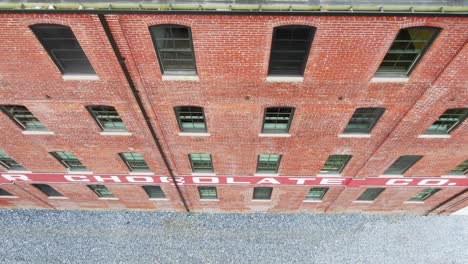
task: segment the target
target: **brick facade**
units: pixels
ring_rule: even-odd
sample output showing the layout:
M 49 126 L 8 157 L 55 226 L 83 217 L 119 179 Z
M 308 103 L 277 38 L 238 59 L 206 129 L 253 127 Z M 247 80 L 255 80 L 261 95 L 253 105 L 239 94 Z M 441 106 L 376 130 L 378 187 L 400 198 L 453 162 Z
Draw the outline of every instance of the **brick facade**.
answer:
M 444 175 L 468 158 L 468 122 L 464 122 L 446 138 L 418 138 L 447 108 L 466 108 L 468 104 L 467 46 L 468 20 L 462 17 L 315 16 L 164 15 L 121 15 L 105 15 L 110 28 L 164 152 L 175 176 L 191 176 L 191 170 L 188 153 L 211 153 L 215 174 L 226 176 L 254 176 L 258 154 L 282 154 L 278 176 L 316 176 L 330 154 L 344 154 L 353 156 L 341 175 L 361 179 L 381 175 L 401 155 L 422 155 L 422 159 L 409 169 L 403 176 L 438 177 Z M 118 152 L 140 152 L 154 174 L 168 176 L 169 172 L 147 126 L 113 50 L 97 15 L 79 14 L 0 14 L 0 104 L 17 104 L 26 106 L 55 135 L 26 135 L 4 114 L 0 113 L 0 149 L 32 172 L 66 173 L 66 169 L 47 152 L 70 151 L 91 171 L 98 174 L 129 173 Z M 462 187 L 446 187 L 423 203 L 405 202 L 423 188 L 388 188 L 372 203 L 356 203 L 355 199 L 363 192 L 363 188 L 331 187 L 322 202 L 303 202 L 310 187 L 283 186 L 275 187 L 271 201 L 251 201 L 253 186 L 238 185 L 218 186 L 218 201 L 200 201 L 196 185 L 180 187 L 190 209 L 194 211 L 342 212 L 390 212 L 423 214 L 466 189 Z M 98 199 L 84 184 L 49 184 L 68 199 L 49 199 L 30 184 L 0 185 L 18 198 L 0 198 L 0 206 L 23 208 L 185 210 L 174 186 L 163 185 L 167 200 L 149 200 L 139 185 L 106 185 L 119 200 Z M 307 25 L 317 27 L 302 82 L 295 83 L 266 81 L 273 28 L 282 25 Z M 399 30 L 411 26 L 429 26 L 442 28 L 441 32 L 405 82 L 376 83 L 372 78 Z M 28 26 L 38 23 L 70 25 L 100 80 L 64 80 L 59 71 Z M 174 24 L 190 26 L 192 34 L 198 81 L 163 80 L 160 68 L 148 27 L 160 24 Z M 361 107 L 381 107 L 387 110 L 373 129 L 370 138 L 339 138 L 355 109 Z M 209 137 L 180 136 L 173 107 L 190 105 L 204 107 Z M 288 137 L 260 137 L 265 107 L 286 106 L 296 108 Z M 131 136 L 105 136 L 86 109 L 87 105 L 110 105 L 117 109 Z M 468 205 L 466 201 L 456 208 Z

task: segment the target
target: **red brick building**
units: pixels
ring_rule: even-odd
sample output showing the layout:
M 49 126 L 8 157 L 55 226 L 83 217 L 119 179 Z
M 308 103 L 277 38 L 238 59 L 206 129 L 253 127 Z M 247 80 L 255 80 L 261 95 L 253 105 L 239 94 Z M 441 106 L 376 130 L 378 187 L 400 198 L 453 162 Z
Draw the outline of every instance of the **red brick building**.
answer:
M 0 1 L 0 131 L 0 207 L 71 209 L 127 209 L 223 212 L 265 211 L 274 212 L 380 212 L 425 214 L 454 212 L 468 206 L 468 121 L 468 46 L 468 8 L 457 2 L 441 6 L 434 0 L 419 6 L 360 5 L 344 7 L 340 5 L 323 6 L 290 4 L 286 6 L 266 1 L 263 6 L 242 4 L 189 5 L 177 0 L 169 7 L 166 1 L 143 1 L 142 5 L 17 4 L 13 1 Z

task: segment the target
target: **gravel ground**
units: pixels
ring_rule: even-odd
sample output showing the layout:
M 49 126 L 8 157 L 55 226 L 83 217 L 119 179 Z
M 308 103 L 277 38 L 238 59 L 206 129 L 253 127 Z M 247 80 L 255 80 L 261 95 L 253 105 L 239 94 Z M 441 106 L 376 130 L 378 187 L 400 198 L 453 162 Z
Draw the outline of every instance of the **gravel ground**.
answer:
M 374 263 L 408 264 L 413 263 L 464 263 L 468 263 L 468 216 L 423 216 L 343 215 L 282 214 L 198 214 L 135 212 L 54 211 L 42 210 L 0 210 L 0 263 L 222 263 Z

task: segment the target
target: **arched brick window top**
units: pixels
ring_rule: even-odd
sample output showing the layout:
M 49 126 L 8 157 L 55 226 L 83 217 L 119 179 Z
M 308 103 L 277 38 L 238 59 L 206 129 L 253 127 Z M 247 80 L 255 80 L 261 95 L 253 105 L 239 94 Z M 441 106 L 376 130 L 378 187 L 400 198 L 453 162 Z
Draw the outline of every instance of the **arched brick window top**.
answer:
M 344 133 L 349 134 L 366 134 L 370 133 L 373 128 L 381 117 L 385 111 L 385 108 L 357 108 L 353 114 L 351 118 L 344 131 Z
M 265 109 L 263 126 L 262 129 L 262 133 L 288 133 L 290 128 L 294 113 L 295 109 L 291 107 L 269 107 Z
M 204 109 L 202 107 L 194 106 L 178 106 L 174 108 L 175 113 L 178 123 L 181 132 L 196 132 L 194 133 L 200 132 L 202 133 L 207 132 L 207 127 L 205 119 Z
M 96 74 L 83 50 L 70 27 L 56 24 L 34 24 L 36 25 L 29 26 L 49 55 L 61 72 L 63 74 Z
M 149 27 L 153 42 L 158 58 L 162 74 L 167 75 L 197 75 L 193 44 L 191 31 L 190 27 L 179 25 L 165 24 L 163 25 L 157 25 Z
M 439 33 L 441 29 L 434 27 L 409 27 L 400 29 L 396 37 L 384 58 L 377 71 L 376 76 L 383 77 L 407 77 L 416 66 L 424 54 L 428 49 Z
M 95 120 L 102 130 L 107 132 L 116 131 L 127 131 L 126 127 L 114 106 L 96 105 L 92 106 L 88 106 L 86 107 Z
M 268 75 L 283 76 L 303 76 L 310 50 L 311 45 L 316 29 L 313 27 L 301 25 L 288 25 L 286 26 L 280 26 L 273 29 L 272 43 L 269 66 Z

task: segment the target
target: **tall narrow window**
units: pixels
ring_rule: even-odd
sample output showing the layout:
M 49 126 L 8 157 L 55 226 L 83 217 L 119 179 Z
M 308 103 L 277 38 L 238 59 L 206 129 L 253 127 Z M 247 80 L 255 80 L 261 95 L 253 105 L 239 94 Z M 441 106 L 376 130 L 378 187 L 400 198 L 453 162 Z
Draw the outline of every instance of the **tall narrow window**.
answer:
M 199 188 L 198 186 L 199 195 L 200 199 L 217 199 L 217 191 L 216 187 L 206 186 L 200 186 Z
M 320 174 L 337 174 L 341 173 L 351 158 L 353 156 L 349 155 L 330 155 L 320 172 Z
M 207 128 L 206 126 L 204 112 L 202 107 L 188 106 L 182 106 L 174 108 L 176 116 L 179 126 L 181 132 L 207 132 Z
M 408 201 L 423 201 L 427 199 L 431 196 L 441 190 L 439 189 L 431 188 L 427 188 L 418 193 L 413 197 Z
M 0 165 L 10 171 L 22 171 L 26 169 L 23 167 L 18 163 L 6 154 L 5 153 L 0 151 Z
M 253 200 L 270 200 L 271 198 L 273 188 L 271 187 L 255 187 L 254 189 L 253 196 Z
M 465 160 L 464 162 L 459 165 L 454 169 L 449 172 L 449 175 L 464 175 L 468 174 L 468 160 Z
M 383 188 L 368 188 L 361 194 L 357 200 L 360 201 L 372 201 L 376 199 L 385 189 Z
M 281 158 L 281 155 L 275 154 L 260 154 L 258 157 L 257 167 L 257 171 L 255 171 L 259 174 L 276 174 L 278 171 Z
M 14 196 L 14 195 L 0 188 L 0 197 L 10 197 Z
M 453 109 L 449 109 L 444 112 L 427 130 L 424 134 L 448 134 L 463 122 L 468 116 L 468 108 L 455 108 Z
M 212 159 L 210 154 L 189 154 L 190 164 L 191 164 L 192 172 L 199 173 L 209 173 L 214 171 L 213 168 Z
M 1 105 L 0 109 L 12 119 L 19 126 L 24 130 L 39 131 L 43 131 L 47 130 L 43 124 L 24 106 L 18 105 Z
M 318 201 L 322 200 L 324 196 L 328 190 L 328 188 L 311 188 L 305 198 L 305 200 L 313 200 Z
M 96 74 L 70 27 L 61 25 L 51 24 L 37 24 L 30 27 L 59 69 L 64 74 Z
M 400 175 L 404 173 L 419 160 L 423 157 L 422 156 L 414 155 L 406 155 L 398 158 L 384 173 L 384 174 L 389 175 L 394 175 L 392 174 Z
M 189 27 L 177 25 L 158 25 L 150 27 L 150 31 L 157 54 L 162 73 L 170 75 L 196 75 L 196 66 L 191 31 Z
M 51 152 L 51 154 L 65 166 L 70 171 L 84 171 L 88 170 L 72 153 L 68 152 Z
M 128 167 L 132 172 L 148 172 L 150 171 L 142 155 L 138 153 L 133 153 L 129 152 L 127 153 L 120 153 L 121 158 L 122 158 Z
M 42 192 L 49 197 L 63 197 L 63 195 L 59 192 L 53 188 L 49 185 L 45 184 L 32 184 L 34 187 L 38 189 Z
M 160 186 L 142 186 L 142 187 L 149 197 L 149 198 L 154 199 L 162 199 L 166 198 L 166 197 Z
M 263 124 L 262 133 L 288 133 L 290 128 L 291 123 L 294 113 L 294 108 L 284 107 L 271 107 L 265 109 L 264 120 Z
M 382 62 L 377 71 L 376 76 L 387 76 L 392 77 L 407 76 L 413 70 L 417 63 L 433 41 L 439 32 L 439 28 L 423 27 L 412 27 L 402 29 L 399 31 L 397 36 Z
M 357 108 L 354 113 L 346 127 L 343 133 L 369 133 L 378 121 L 385 111 L 385 108 Z
M 290 26 L 282 26 L 274 28 L 270 58 L 269 71 L 269 75 L 294 76 L 303 76 L 309 54 L 312 41 L 315 32 L 315 28 L 306 26 L 292 25 Z
M 103 185 L 87 185 L 98 197 L 103 198 L 114 198 L 114 195 Z
M 114 107 L 110 106 L 88 106 L 87 108 L 95 120 L 103 131 L 127 131 L 126 127 L 118 113 Z

